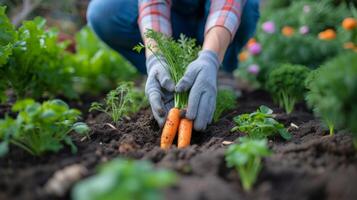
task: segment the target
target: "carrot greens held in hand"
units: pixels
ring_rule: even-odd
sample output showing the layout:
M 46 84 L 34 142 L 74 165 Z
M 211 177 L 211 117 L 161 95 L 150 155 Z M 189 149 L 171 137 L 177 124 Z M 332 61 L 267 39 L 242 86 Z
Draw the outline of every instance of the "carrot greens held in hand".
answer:
M 156 46 L 146 46 L 147 49 L 153 53 L 153 55 L 159 58 L 163 57 L 168 64 L 161 63 L 169 73 L 175 84 L 182 78 L 188 65 L 196 58 L 200 49 L 196 44 L 194 39 L 189 39 L 182 35 L 178 41 L 176 41 L 171 38 L 149 29 L 146 33 L 146 37 L 156 42 Z M 169 111 L 163 130 L 161 138 L 161 148 L 166 149 L 170 147 L 176 135 L 178 129 L 178 147 L 181 148 L 189 146 L 192 132 L 192 121 L 187 119 L 181 119 L 180 114 L 181 110 L 185 110 L 188 102 L 188 92 L 183 92 L 181 93 L 174 93 L 174 107 Z M 133 48 L 139 52 L 145 47 L 142 43 Z

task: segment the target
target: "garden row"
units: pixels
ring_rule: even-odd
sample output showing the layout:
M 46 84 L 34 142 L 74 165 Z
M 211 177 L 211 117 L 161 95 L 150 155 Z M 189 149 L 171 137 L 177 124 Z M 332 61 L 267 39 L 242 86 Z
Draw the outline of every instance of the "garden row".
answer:
M 135 89 L 132 83 L 122 82 L 136 74 L 122 58 L 99 42 L 88 28 L 83 29 L 76 37 L 76 53 L 66 51 L 68 41 L 58 42 L 58 34 L 52 29 L 45 29 L 45 21 L 39 18 L 25 22 L 17 30 L 11 25 L 5 14 L 5 8 L 0 8 L 0 17 L 0 91 L 2 102 L 13 105 L 0 122 L 0 154 L 4 155 L 16 146 L 35 156 L 41 156 L 49 152 L 57 152 L 64 148 L 63 144 L 69 145 L 74 154 L 77 150 L 71 139 L 74 135 L 73 130 L 87 139 L 91 139 L 90 127 L 80 121 L 80 111 L 70 108 L 64 101 L 52 98 L 63 96 L 67 99 L 75 99 L 86 93 L 96 94 L 106 92 L 111 88 L 118 87 L 108 93 L 103 103 L 93 103 L 90 110 L 102 112 L 111 118 L 109 126 L 116 128 L 129 115 L 137 112 L 147 104 L 143 93 Z M 357 15 L 353 7 L 348 8 L 345 4 L 334 5 L 330 2 L 299 1 L 286 8 L 275 11 L 266 10 L 263 14 L 261 24 L 255 39 L 250 40 L 245 50 L 239 56 L 242 66 L 237 72 L 238 76 L 269 92 L 277 104 L 289 114 L 293 112 L 296 104 L 306 99 L 307 103 L 313 110 L 315 115 L 323 121 L 333 135 L 335 129 L 347 129 L 357 135 L 357 126 L 354 122 L 357 117 L 357 56 L 356 52 L 357 38 Z M 159 189 L 172 185 L 179 180 L 173 171 L 156 169 L 148 161 L 137 161 L 118 158 L 102 165 L 98 173 L 89 178 L 76 183 L 72 191 L 72 198 L 77 199 L 110 199 L 118 197 L 122 199 L 157 199 L 160 195 Z M 273 154 L 267 139 L 279 137 L 290 141 L 293 136 L 282 123 L 278 122 L 272 110 L 263 104 L 255 112 L 238 115 L 232 119 L 235 125 L 230 134 L 244 133 L 246 137 L 242 137 L 234 144 L 230 144 L 224 153 L 226 166 L 235 168 L 245 192 L 251 190 L 263 166 L 263 159 Z M 217 109 L 214 118 L 216 122 L 225 111 L 236 107 L 236 98 L 232 91 L 218 91 Z M 56 181 L 51 189 L 56 190 Z

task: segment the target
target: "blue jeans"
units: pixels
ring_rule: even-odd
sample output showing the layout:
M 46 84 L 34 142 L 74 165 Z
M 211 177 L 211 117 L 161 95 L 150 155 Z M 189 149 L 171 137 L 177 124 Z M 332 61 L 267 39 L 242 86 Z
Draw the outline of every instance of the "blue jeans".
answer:
M 118 52 L 127 59 L 142 73 L 146 74 L 145 57 L 144 52 L 140 53 L 135 52 L 131 49 L 142 40 L 137 22 L 138 16 L 138 0 L 91 0 L 87 13 L 87 18 L 90 26 L 101 40 L 102 40 L 109 46 Z M 202 45 L 204 38 L 204 33 L 205 23 L 209 12 L 210 4 L 210 0 L 205 0 L 203 5 L 199 5 L 199 0 L 172 0 L 171 17 L 173 36 L 176 39 L 182 33 L 190 37 L 196 38 L 198 43 Z M 247 0 L 242 13 L 241 22 L 234 39 L 227 49 L 222 65 L 224 71 L 231 72 L 238 67 L 238 61 L 237 56 L 242 48 L 253 35 L 255 31 L 257 22 L 259 18 L 259 0 Z

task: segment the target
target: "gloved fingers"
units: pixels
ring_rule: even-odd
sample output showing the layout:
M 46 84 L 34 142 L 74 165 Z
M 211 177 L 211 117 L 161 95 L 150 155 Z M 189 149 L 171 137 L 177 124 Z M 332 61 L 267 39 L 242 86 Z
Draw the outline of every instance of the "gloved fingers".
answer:
M 164 123 L 166 115 L 166 109 L 162 99 L 163 95 L 163 93 L 161 92 L 159 83 L 153 75 L 149 75 L 146 84 L 145 89 L 145 93 L 149 101 L 154 117 L 158 123 L 160 127 L 162 127 Z
M 207 117 L 208 116 L 207 120 L 208 124 L 211 124 L 212 122 L 216 107 L 216 97 L 212 95 L 209 99 L 208 103 L 209 107 L 207 113 L 208 113 Z
M 171 110 L 170 109 L 174 107 L 174 100 L 169 100 L 171 101 L 164 102 L 165 106 L 166 113 L 167 113 Z
M 158 92 L 153 92 L 149 94 L 149 100 L 153 113 L 158 115 L 160 117 L 164 117 L 166 114 L 166 109 L 164 104 L 162 100 L 161 94 Z
M 170 92 L 173 92 L 175 89 L 175 85 L 168 72 L 167 72 L 165 68 L 160 68 L 163 70 L 156 72 L 156 77 L 157 79 L 160 83 L 161 87 L 165 89 Z
M 198 107 L 197 115 L 194 121 L 194 129 L 197 131 L 202 131 L 206 129 L 208 121 L 209 113 L 210 107 L 213 106 L 209 104 L 210 97 L 207 92 L 201 96 L 201 98 Z
M 166 116 L 167 115 L 161 116 L 159 116 L 158 113 L 156 113 L 154 109 L 153 110 L 153 106 L 152 109 L 153 115 L 159 126 L 161 128 L 163 127 L 165 122 Z
M 190 89 L 192 86 L 200 70 L 197 69 L 198 66 L 194 66 L 192 67 L 188 66 L 188 68 L 184 75 L 179 81 L 175 88 L 176 92 L 184 92 Z
M 194 88 L 190 91 L 189 95 L 188 104 L 186 114 L 186 118 L 191 119 L 189 120 L 194 120 L 196 118 L 197 114 L 198 108 L 202 94 L 200 91 L 196 91 Z

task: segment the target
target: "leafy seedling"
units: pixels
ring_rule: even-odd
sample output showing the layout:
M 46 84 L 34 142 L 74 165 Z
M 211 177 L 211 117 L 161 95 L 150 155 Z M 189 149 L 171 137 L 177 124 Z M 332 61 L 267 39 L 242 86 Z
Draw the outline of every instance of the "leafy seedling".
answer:
M 85 123 L 79 122 L 76 123 L 80 116 L 80 111 L 74 109 L 70 109 L 66 103 L 61 100 L 53 100 L 47 101 L 42 104 L 38 103 L 31 99 L 27 99 L 16 102 L 12 108 L 12 112 L 18 112 L 16 120 L 6 115 L 5 119 L 0 120 L 0 155 L 6 154 L 9 148 L 8 145 L 11 144 L 15 145 L 23 149 L 32 155 L 39 156 L 46 152 L 57 152 L 63 148 L 63 142 L 71 147 L 73 154 L 77 151 L 76 147 L 73 143 L 69 134 L 72 130 L 80 134 L 86 134 L 89 132 L 89 128 Z
M 17 29 L 12 25 L 5 13 L 5 7 L 0 7 L 0 97 L 3 102 L 6 98 L 4 91 L 10 88 L 14 93 L 18 99 L 31 98 L 37 99 L 44 96 L 51 97 L 62 94 L 70 98 L 76 98 L 78 96 L 73 87 L 73 76 L 74 70 L 69 62 L 71 60 L 69 54 L 65 51 L 67 44 L 58 42 L 58 32 L 54 29 L 47 29 L 45 26 L 46 21 L 38 17 L 33 20 L 23 22 L 21 26 Z
M 252 139 L 247 137 L 239 138 L 239 144 L 234 144 L 229 146 L 225 153 L 225 158 L 228 167 L 234 167 L 239 174 L 241 181 L 243 187 L 245 191 L 250 191 L 254 184 L 262 168 L 262 158 L 270 155 L 271 153 L 267 145 L 267 139 L 256 140 L 258 139 Z
M 304 66 L 298 65 L 285 64 L 273 70 L 272 70 L 268 77 L 266 87 L 272 96 L 275 101 L 279 103 L 280 107 L 283 107 L 288 114 L 292 112 L 296 103 L 303 100 L 306 92 L 307 91 L 304 83 L 308 74 L 310 71 L 310 69 Z
M 286 140 L 288 140 L 292 138 L 291 134 L 285 129 L 284 125 L 280 123 L 274 119 L 273 110 L 272 110 L 266 106 L 260 106 L 260 108 L 255 112 L 248 114 L 242 114 L 237 116 L 233 119 L 236 124 L 237 125 L 230 130 L 233 132 L 238 130 L 245 133 L 250 137 L 258 139 L 266 138 L 278 134 Z
M 316 116 L 321 118 L 324 123 L 328 126 L 330 135 L 334 135 L 334 128 L 347 128 L 354 133 L 357 133 L 357 125 L 356 121 L 357 117 L 357 59 L 356 53 L 348 53 L 337 57 L 328 62 L 310 74 L 306 82 L 307 88 L 309 89 L 306 98 L 308 104 L 313 110 Z
M 144 93 L 134 88 L 134 84 L 131 82 L 121 82 L 116 89 L 109 92 L 104 100 L 104 103 L 100 103 L 96 102 L 92 103 L 91 107 L 89 111 L 97 110 L 98 111 L 103 112 L 110 116 L 115 123 L 119 121 L 123 116 L 131 114 L 137 112 L 141 108 L 147 105 L 147 101 L 145 97 Z
M 169 186 L 175 183 L 177 178 L 175 174 L 168 170 L 155 170 L 151 163 L 147 161 L 139 161 L 120 159 L 116 159 L 100 166 L 98 174 L 77 183 L 72 191 L 72 196 L 73 200 L 131 200 L 135 199 L 140 200 L 154 200 L 162 198 L 160 190 Z

